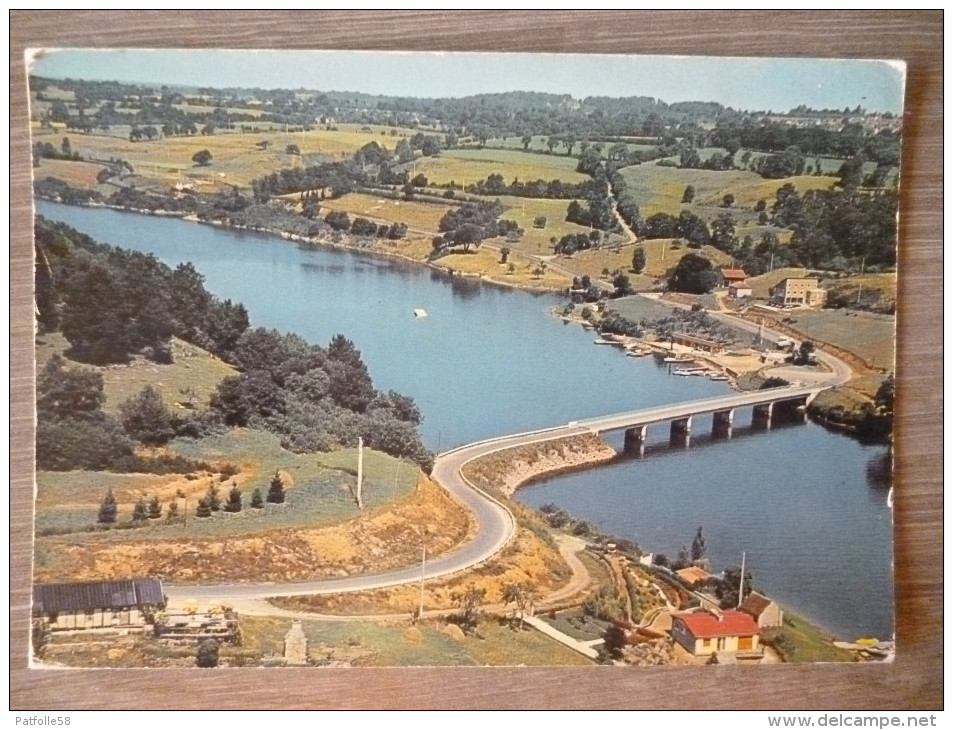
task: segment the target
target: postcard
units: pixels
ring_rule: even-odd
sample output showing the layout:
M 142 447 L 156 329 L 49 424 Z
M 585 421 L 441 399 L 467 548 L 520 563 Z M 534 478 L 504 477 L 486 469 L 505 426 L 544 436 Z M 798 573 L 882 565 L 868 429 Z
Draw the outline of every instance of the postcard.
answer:
M 63 49 L 28 54 L 34 202 L 37 420 L 31 667 L 85 667 L 750 665 L 893 659 L 892 472 L 898 197 L 905 67 L 898 61 L 543 54 Z

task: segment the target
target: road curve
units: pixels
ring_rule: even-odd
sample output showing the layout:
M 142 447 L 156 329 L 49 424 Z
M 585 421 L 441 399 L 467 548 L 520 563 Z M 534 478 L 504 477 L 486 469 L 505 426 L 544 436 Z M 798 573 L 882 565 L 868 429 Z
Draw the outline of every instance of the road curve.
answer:
M 464 544 L 427 562 L 425 567 L 418 564 L 390 571 L 291 583 L 230 583 L 165 586 L 166 595 L 173 600 L 192 598 L 199 600 L 255 599 L 276 596 L 333 594 L 375 589 L 419 582 L 422 575 L 428 580 L 466 570 L 490 558 L 505 546 L 516 532 L 515 518 L 505 506 L 468 482 L 461 474 L 463 466 L 474 459 L 505 449 L 570 436 L 616 429 L 639 423 L 648 423 L 680 417 L 689 412 L 700 413 L 752 404 L 758 401 L 813 395 L 819 388 L 782 388 L 723 396 L 595 418 L 545 429 L 488 439 L 444 452 L 436 458 L 432 474 L 434 480 L 473 513 L 477 526 L 477 534 Z

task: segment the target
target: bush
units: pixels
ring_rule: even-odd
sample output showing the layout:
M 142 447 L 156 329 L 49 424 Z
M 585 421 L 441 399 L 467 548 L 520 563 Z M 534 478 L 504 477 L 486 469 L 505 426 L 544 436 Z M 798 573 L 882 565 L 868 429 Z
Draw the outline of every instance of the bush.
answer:
M 214 639 L 206 639 L 199 643 L 196 653 L 196 665 L 201 668 L 213 668 L 218 666 L 219 660 L 219 642 Z

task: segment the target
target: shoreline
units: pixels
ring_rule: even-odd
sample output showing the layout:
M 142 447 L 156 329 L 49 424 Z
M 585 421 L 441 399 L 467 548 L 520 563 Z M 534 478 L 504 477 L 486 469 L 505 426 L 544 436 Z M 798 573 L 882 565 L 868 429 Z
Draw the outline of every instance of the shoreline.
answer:
M 530 287 L 477 274 L 458 271 L 450 267 L 439 266 L 434 261 L 418 259 L 408 255 L 375 246 L 363 247 L 354 243 L 336 242 L 324 236 L 316 238 L 292 233 L 276 228 L 254 227 L 232 224 L 217 220 L 203 220 L 193 212 L 176 211 L 160 208 L 154 210 L 115 205 L 101 202 L 89 202 L 83 203 L 67 202 L 53 197 L 34 195 L 34 199 L 72 207 L 106 209 L 118 212 L 166 218 L 177 218 L 183 221 L 231 230 L 258 233 L 309 246 L 399 260 L 435 271 L 450 277 L 494 285 L 535 295 L 549 295 L 562 293 L 563 289 L 547 287 Z M 356 241 L 350 235 L 341 233 L 342 238 Z M 34 215 L 38 214 L 34 205 Z

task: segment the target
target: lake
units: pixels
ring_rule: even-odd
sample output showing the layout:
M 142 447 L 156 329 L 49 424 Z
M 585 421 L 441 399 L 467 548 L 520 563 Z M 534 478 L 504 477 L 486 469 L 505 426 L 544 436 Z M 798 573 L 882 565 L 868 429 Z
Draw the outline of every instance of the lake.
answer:
M 177 219 L 37 201 L 37 213 L 66 223 L 100 241 L 150 253 L 171 266 L 188 260 L 204 275 L 210 292 L 246 304 L 252 325 L 291 331 L 324 346 L 339 332 L 353 341 L 364 357 L 376 387 L 411 394 L 425 416 L 421 431 L 426 444 L 436 451 L 488 437 L 650 406 L 728 393 L 726 385 L 701 378 L 674 377 L 656 358 L 628 358 L 618 348 L 593 345 L 593 333 L 557 319 L 550 311 L 564 300 L 449 276 L 414 263 L 346 251 L 303 246 L 272 236 L 196 224 Z M 732 440 L 713 442 L 704 435 L 711 419 L 697 419 L 690 449 L 669 447 L 664 428 L 651 429 L 645 458 L 622 459 L 608 466 L 542 481 L 522 489 L 517 495 L 533 507 L 551 501 L 604 530 L 636 541 L 645 549 L 674 556 L 702 525 L 714 569 L 739 564 L 743 550 L 756 584 L 779 601 L 844 638 L 892 636 L 892 529 L 884 446 L 868 445 L 809 423 L 756 432 L 746 427 L 751 415 L 741 412 Z

